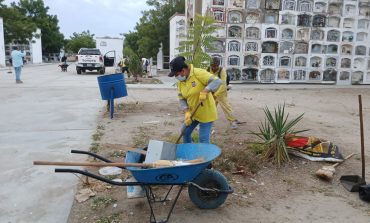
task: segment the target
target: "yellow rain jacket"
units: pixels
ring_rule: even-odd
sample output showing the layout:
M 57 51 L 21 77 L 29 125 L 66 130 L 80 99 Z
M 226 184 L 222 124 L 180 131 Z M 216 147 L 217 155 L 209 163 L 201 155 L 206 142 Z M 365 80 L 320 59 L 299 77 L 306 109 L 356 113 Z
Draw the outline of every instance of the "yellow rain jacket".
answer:
M 186 81 L 178 81 L 178 95 L 179 99 L 183 99 L 187 102 L 189 109 L 191 112 L 195 109 L 199 102 L 199 96 L 201 91 L 207 86 L 210 79 L 213 76 L 214 79 L 219 79 L 205 70 L 197 68 L 194 68 L 192 64 L 189 64 L 190 73 Z M 217 120 L 217 111 L 215 101 L 213 97 L 211 92 L 209 92 L 206 99 L 194 115 L 192 119 L 203 123 L 212 122 Z
M 218 76 L 219 71 L 221 68 L 220 66 L 219 69 L 215 72 L 212 71 L 212 69 L 210 69 L 210 73 L 218 77 L 222 80 L 222 84 L 219 88 L 214 94 L 215 97 L 218 97 L 222 95 L 227 95 L 227 91 L 226 80 L 227 76 L 225 67 L 224 69 L 223 67 L 222 70 L 220 74 L 220 76 Z

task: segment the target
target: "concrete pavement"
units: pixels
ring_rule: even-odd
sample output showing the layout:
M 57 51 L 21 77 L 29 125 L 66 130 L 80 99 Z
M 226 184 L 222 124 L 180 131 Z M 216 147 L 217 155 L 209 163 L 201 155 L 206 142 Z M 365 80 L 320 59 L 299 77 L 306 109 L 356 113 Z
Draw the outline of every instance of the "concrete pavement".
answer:
M 14 75 L 6 70 L 0 70 L 0 153 L 0 222 L 14 223 L 33 222 L 48 223 L 59 222 L 66 222 L 74 196 L 77 179 L 73 174 L 55 174 L 53 167 L 32 165 L 33 160 L 52 160 L 57 161 L 84 160 L 87 156 L 70 154 L 70 149 L 78 149 L 87 150 L 91 142 L 90 137 L 95 130 L 99 111 L 104 105 L 101 100 L 96 78 L 98 74 L 76 75 L 74 68 L 67 73 L 62 73 L 56 64 L 40 66 L 27 66 L 23 69 L 22 78 L 25 84 L 15 84 Z

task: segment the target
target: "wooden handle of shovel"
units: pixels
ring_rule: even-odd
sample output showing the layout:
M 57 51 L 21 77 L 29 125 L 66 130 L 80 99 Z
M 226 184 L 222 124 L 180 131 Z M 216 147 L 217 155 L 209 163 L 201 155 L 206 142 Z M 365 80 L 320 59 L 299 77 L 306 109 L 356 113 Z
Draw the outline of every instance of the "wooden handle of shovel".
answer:
M 159 160 L 152 163 L 102 163 L 82 162 L 62 162 L 42 161 L 34 161 L 33 164 L 36 165 L 44 165 L 65 166 L 83 166 L 102 167 L 112 166 L 117 167 L 140 167 L 144 168 L 163 167 L 168 167 L 175 166 L 175 162 L 168 160 Z M 203 162 L 204 160 L 203 158 L 200 158 L 191 160 L 184 161 L 184 162 L 193 164 Z
M 186 127 L 186 125 L 181 131 L 181 133 L 177 139 L 175 143 L 176 144 L 178 144 L 185 131 Z M 202 105 L 202 102 L 198 103 L 198 104 L 194 110 L 191 114 L 191 117 L 190 118 L 194 117 L 193 116 L 201 105 Z
M 365 160 L 364 143 L 364 134 L 363 121 L 362 104 L 362 100 L 361 95 L 358 95 L 359 105 L 359 111 L 360 125 L 361 143 L 361 152 L 362 170 L 362 179 L 365 179 Z

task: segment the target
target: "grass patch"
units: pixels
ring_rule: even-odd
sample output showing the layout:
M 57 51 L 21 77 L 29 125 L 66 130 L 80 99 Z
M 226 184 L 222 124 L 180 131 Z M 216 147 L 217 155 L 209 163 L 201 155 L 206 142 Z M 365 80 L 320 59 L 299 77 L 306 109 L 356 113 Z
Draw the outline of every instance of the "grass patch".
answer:
M 178 134 L 173 134 L 166 136 L 165 141 L 170 143 L 174 143 L 175 145 L 176 141 L 180 135 L 180 133 Z M 197 131 L 194 131 L 192 135 L 193 144 L 194 143 L 199 143 L 199 135 Z M 180 143 L 182 143 L 182 137 L 179 142 Z
M 262 154 L 265 149 L 265 145 L 261 143 L 248 143 L 247 146 L 248 144 L 248 149 L 249 149 L 255 153 L 257 155 L 258 155 Z
M 114 203 L 118 201 L 117 200 L 113 198 L 101 197 L 97 197 L 92 200 L 91 209 L 93 210 L 97 210 L 105 208 Z
M 260 159 L 256 155 L 254 151 L 247 148 L 243 148 L 241 149 L 233 149 L 223 150 L 223 152 L 220 157 L 215 160 L 214 163 L 214 167 L 222 171 L 230 171 L 234 170 L 235 166 L 241 166 L 245 167 L 245 169 L 253 174 L 257 173 L 259 171 L 260 167 Z
M 108 175 L 104 177 L 108 179 L 110 180 L 119 179 L 121 179 L 121 175 L 119 174 L 117 175 Z
M 120 103 L 115 105 L 115 110 L 118 111 L 122 111 L 130 113 L 139 112 L 143 109 L 144 105 L 138 102 L 127 102 L 125 103 Z
M 175 126 L 175 124 L 173 122 L 169 121 L 164 121 L 163 125 L 164 123 L 164 126 Z
M 98 153 L 100 149 L 100 144 L 95 142 L 94 142 L 92 143 L 91 144 L 89 150 L 89 152 L 96 153 Z
M 136 148 L 142 148 L 147 146 L 150 139 L 151 132 L 150 134 L 149 130 L 151 130 L 147 127 L 138 127 L 139 131 L 138 134 L 133 137 L 133 147 Z
M 120 214 L 116 213 L 108 216 L 106 216 L 101 217 L 94 223 L 119 223 L 120 221 Z
M 93 142 L 94 141 L 100 141 L 102 137 L 104 134 L 103 132 L 99 131 L 98 131 L 92 135 Z
M 109 157 L 120 158 L 125 157 L 126 152 L 122 150 L 117 150 L 113 151 L 109 153 Z
M 172 134 L 165 137 L 167 138 L 163 139 L 167 142 L 171 143 L 175 143 L 177 139 L 179 136 L 179 135 Z
M 105 127 L 102 125 L 98 125 L 97 128 L 99 130 L 105 130 Z

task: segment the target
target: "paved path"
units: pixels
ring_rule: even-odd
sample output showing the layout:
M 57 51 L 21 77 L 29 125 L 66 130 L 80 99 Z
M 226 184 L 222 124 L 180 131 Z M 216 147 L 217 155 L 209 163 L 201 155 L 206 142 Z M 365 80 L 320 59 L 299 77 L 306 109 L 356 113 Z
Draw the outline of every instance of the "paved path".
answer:
M 99 111 L 103 106 L 97 86 L 96 74 L 82 75 L 76 75 L 72 68 L 69 73 L 61 73 L 56 64 L 41 66 L 25 66 L 22 78 L 25 84 L 15 84 L 14 76 L 5 69 L 0 70 L 0 163 L 0 222 L 11 223 L 36 222 L 59 223 L 66 222 L 73 199 L 77 178 L 71 174 L 55 174 L 52 167 L 42 166 L 32 166 L 32 160 L 84 160 L 87 156 L 79 155 L 70 155 L 70 149 L 80 149 L 87 150 L 91 142 L 90 138 L 96 127 L 96 121 Z

